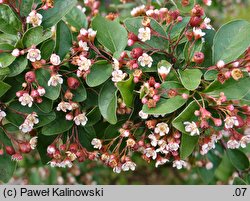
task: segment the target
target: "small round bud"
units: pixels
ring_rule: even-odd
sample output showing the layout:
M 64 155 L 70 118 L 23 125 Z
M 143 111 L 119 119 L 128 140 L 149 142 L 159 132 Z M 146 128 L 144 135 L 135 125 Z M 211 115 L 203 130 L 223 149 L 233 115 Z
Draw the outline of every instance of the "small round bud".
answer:
M 204 59 L 204 54 L 201 52 L 195 52 L 192 60 L 196 63 L 199 64 L 203 63 Z
M 27 83 L 31 83 L 35 81 L 36 80 L 36 76 L 34 71 L 30 71 L 25 74 L 25 79 Z
M 6 146 L 5 148 L 6 152 L 8 155 L 12 155 L 15 154 L 15 151 L 13 147 L 11 146 Z
M 143 53 L 143 49 L 138 47 L 139 48 L 133 48 L 131 52 L 130 53 L 131 57 L 135 59 L 138 59 Z
M 75 90 L 80 86 L 80 82 L 78 81 L 79 80 L 73 77 L 69 77 L 67 80 L 68 87 L 71 89 Z

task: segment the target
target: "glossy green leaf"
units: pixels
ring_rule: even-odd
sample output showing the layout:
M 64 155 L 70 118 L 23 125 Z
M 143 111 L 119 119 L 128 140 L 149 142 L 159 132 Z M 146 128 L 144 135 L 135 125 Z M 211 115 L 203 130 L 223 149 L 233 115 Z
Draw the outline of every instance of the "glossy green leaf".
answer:
M 40 14 L 42 14 L 43 18 L 42 26 L 45 28 L 49 28 L 56 24 L 76 5 L 77 1 L 78 0 L 55 0 L 54 3 L 54 7 L 47 10 L 39 10 Z
M 91 146 L 91 142 L 93 138 L 96 138 L 96 134 L 94 129 L 91 125 L 90 127 L 79 127 L 78 130 L 78 134 L 79 140 L 82 146 L 86 148 L 89 151 L 93 151 L 94 149 L 92 145 Z
M 20 31 L 21 31 L 22 26 L 21 22 L 17 17 L 13 11 L 8 5 L 4 4 L 0 4 L 0 31 L 5 33 L 15 35 Z
M 237 178 L 234 178 L 233 185 L 247 185 L 247 184 L 244 180 L 239 177 L 235 177 Z
M 42 44 L 40 49 L 41 53 L 41 58 L 46 60 L 50 58 L 51 55 L 54 51 L 55 45 L 55 41 L 52 39 L 50 39 L 46 41 Z
M 8 66 L 17 58 L 13 56 L 9 53 L 1 53 L 0 56 L 0 68 L 8 67 Z
M 198 144 L 199 136 L 191 136 L 184 134 L 182 134 L 181 141 L 180 153 L 180 157 L 183 159 L 185 159 L 192 154 L 197 144 Z
M 187 69 L 183 71 L 181 70 L 178 71 L 178 72 L 180 76 L 181 81 L 184 87 L 189 90 L 193 91 L 194 90 L 199 86 L 201 81 L 202 73 L 199 69 Z
M 117 83 L 117 87 L 119 90 L 123 99 L 124 103 L 129 107 L 133 107 L 134 93 L 135 84 L 133 80 L 133 76 L 130 76 L 128 80 L 119 82 Z
M 115 87 L 113 82 L 109 81 L 107 81 L 102 88 L 99 95 L 98 99 L 98 103 L 100 111 L 102 115 L 109 123 L 114 124 L 117 122 L 116 110 L 117 108 L 117 98 L 116 94 L 117 92 L 117 88 Z
M 65 17 L 66 22 L 70 25 L 76 28 L 77 32 L 78 31 L 82 28 L 87 28 L 88 24 L 88 22 L 86 16 L 81 10 L 77 8 L 73 8 Z
M 70 52 L 70 48 L 72 47 L 72 36 L 71 32 L 69 28 L 65 23 L 66 22 L 61 21 L 57 24 L 56 29 L 56 43 L 55 50 L 56 54 L 60 56 L 60 57 L 62 61 L 69 52 Z
M 109 21 L 106 19 L 100 16 L 96 16 L 92 22 L 92 25 L 93 29 L 97 31 L 97 33 L 96 37 L 98 41 L 112 53 L 118 52 L 120 53 L 124 50 L 127 45 L 127 32 L 125 28 L 120 24 L 116 21 Z
M 22 0 L 20 6 L 20 12 L 21 16 L 28 16 L 32 9 L 32 8 L 34 1 L 35 0 Z
M 13 77 L 18 75 L 24 71 L 28 64 L 27 58 L 25 56 L 21 56 L 19 57 L 9 66 L 10 72 L 8 75 L 8 77 Z
M 2 81 L 0 81 L 0 97 L 4 95 L 11 87 L 10 85 Z
M 239 170 L 245 170 L 249 168 L 249 160 L 247 156 L 241 151 L 236 149 L 235 150 L 227 149 L 227 153 L 228 157 L 230 160 L 233 166 Z
M 86 115 L 88 119 L 86 126 L 92 126 L 96 124 L 97 122 L 101 120 L 101 115 L 100 111 L 98 107 L 93 108 L 91 111 L 89 111 L 87 115 Z
M 195 0 L 191 0 L 187 1 L 188 3 L 187 5 L 183 6 L 181 2 L 182 1 L 176 0 L 171 0 L 171 2 L 175 5 L 178 10 L 179 10 L 183 13 L 189 13 L 191 11 L 194 6 L 196 2 Z
M 33 45 L 38 45 L 52 36 L 52 32 L 50 31 L 44 31 L 42 26 L 36 26 L 38 27 L 33 27 L 27 30 L 24 35 L 22 39 L 23 45 L 28 48 L 32 46 Z
M 103 83 L 111 76 L 112 70 L 112 65 L 105 61 L 99 61 L 97 62 L 91 66 L 91 70 L 89 74 L 87 75 L 86 82 L 88 86 L 93 87 L 97 86 Z
M 250 34 L 249 36 L 250 28 L 250 23 L 246 21 L 242 20 L 236 20 L 228 23 L 224 25 L 219 29 L 214 38 L 213 47 L 213 59 L 214 63 L 219 62 L 217 61 L 222 60 L 226 63 L 230 62 L 238 58 L 250 45 Z
M 216 79 L 217 79 L 218 73 L 218 71 L 216 70 L 209 70 L 205 72 L 204 77 L 205 80 L 212 81 Z

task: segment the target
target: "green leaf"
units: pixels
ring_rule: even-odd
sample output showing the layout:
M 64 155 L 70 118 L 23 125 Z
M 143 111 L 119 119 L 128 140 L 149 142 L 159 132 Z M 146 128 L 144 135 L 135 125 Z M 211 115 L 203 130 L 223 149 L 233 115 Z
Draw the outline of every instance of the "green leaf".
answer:
M 67 131 L 73 126 L 74 122 L 72 121 L 67 121 L 65 118 L 65 113 L 64 113 L 61 112 L 56 114 L 56 119 L 50 123 L 46 125 L 42 128 L 42 134 L 48 136 L 54 135 L 61 134 Z
M 20 6 L 20 12 L 21 16 L 25 16 L 24 17 L 29 15 L 30 11 L 31 12 L 34 1 L 35 0 L 22 0 Z
M 10 85 L 5 83 L 2 81 L 0 81 L 0 97 L 4 95 L 11 87 Z
M 71 32 L 69 28 L 65 23 L 66 22 L 61 21 L 57 24 L 56 29 L 56 43 L 55 50 L 56 54 L 60 56 L 60 57 L 62 61 L 69 52 L 72 45 L 72 36 Z
M 181 159 L 185 159 L 192 154 L 197 144 L 198 144 L 199 136 L 191 136 L 184 134 L 182 134 L 181 140 L 180 155 Z
M 184 17 L 181 22 L 176 23 L 172 28 L 171 31 L 170 36 L 172 40 L 177 39 L 183 31 L 189 22 L 190 18 L 191 17 Z
M 193 46 L 191 46 L 191 42 L 188 41 L 188 43 L 187 41 L 184 47 L 184 56 L 186 61 L 192 61 L 193 55 L 194 57 L 195 52 L 200 52 L 202 50 L 203 44 L 201 40 L 199 40 L 195 42 Z
M 228 157 L 230 160 L 233 166 L 239 170 L 245 170 L 249 168 L 249 160 L 247 156 L 241 151 L 236 149 L 232 150 L 231 149 L 227 149 L 227 153 Z
M 88 22 L 86 16 L 81 10 L 77 8 L 73 8 L 65 17 L 65 19 L 69 25 L 70 25 L 76 28 L 78 32 L 81 28 L 87 28 L 88 24 Z
M 93 151 L 94 149 L 92 145 L 91 144 L 92 139 L 95 138 L 96 138 L 96 133 L 93 127 L 91 126 L 89 127 L 78 127 L 78 134 L 79 140 L 82 146 L 86 148 L 89 151 Z
M 55 86 L 48 86 L 48 82 L 51 76 L 49 71 L 44 69 L 39 69 L 35 71 L 37 80 L 40 86 L 45 87 L 43 88 L 47 91 L 46 92 L 44 96 L 52 100 L 56 100 L 59 97 L 61 89 L 61 85 L 59 83 L 58 85 L 54 87 Z
M 201 81 L 202 73 L 199 69 L 187 69 L 183 71 L 181 70 L 178 71 L 178 72 L 180 76 L 181 81 L 184 87 L 189 90 L 193 91 L 194 90 L 199 86 Z
M 228 100 L 239 100 L 243 98 L 250 90 L 249 88 L 250 84 L 250 80 L 248 76 L 237 81 L 233 79 L 232 78 L 228 80 L 223 84 L 222 84 L 218 81 L 217 80 L 213 82 L 209 85 L 207 89 L 204 90 L 205 93 L 211 96 L 215 97 L 219 97 L 220 93 L 223 91 Z
M 9 50 L 9 51 L 14 49 L 14 46 L 13 46 L 9 44 L 1 43 L 0 46 L 0 50 Z M 0 37 L 1 37 L 1 36 L 0 35 Z
M 0 181 L 7 183 L 11 178 L 15 170 L 16 166 L 16 162 L 14 162 L 11 160 L 11 156 L 6 154 L 0 156 Z M 0 127 L 0 142 L 8 146 L 12 146 L 12 144 L 10 140 L 7 136 L 5 132 Z
M 92 22 L 92 25 L 93 29 L 97 31 L 97 33 L 96 37 L 98 41 L 112 53 L 118 52 L 120 53 L 124 50 L 127 45 L 127 32 L 125 28 L 116 21 L 109 21 L 104 18 L 100 16 L 96 16 Z
M 54 7 L 47 10 L 40 10 L 40 14 L 42 14 L 43 18 L 42 26 L 45 28 L 49 28 L 56 24 L 76 5 L 77 1 L 78 0 L 62 0 L 64 1 L 59 0 L 55 0 L 54 3 Z
M 13 56 L 9 53 L 1 53 L 0 56 L 0 68 L 4 68 L 9 66 L 9 65 L 17 58 Z
M 212 81 L 216 79 L 217 79 L 218 71 L 216 70 L 209 70 L 205 72 L 204 77 L 205 80 Z
M 32 45 L 36 45 L 35 46 L 41 43 L 46 40 L 52 36 L 52 32 L 50 31 L 44 31 L 42 26 L 36 26 L 38 27 L 33 27 L 27 30 L 24 35 L 22 39 L 23 45 L 28 48 L 29 47 L 31 47 Z
M 8 75 L 8 77 L 13 77 L 18 75 L 24 71 L 28 64 L 27 58 L 25 56 L 21 56 L 19 57 L 9 66 L 10 72 Z
M 196 121 L 197 121 L 197 117 L 194 114 L 195 110 L 199 110 L 199 105 L 195 102 L 197 101 L 192 101 L 176 118 L 172 121 L 172 125 L 177 129 L 183 133 L 190 134 L 185 131 L 185 127 L 183 123 L 187 121 L 189 122 Z
M 234 178 L 233 185 L 247 185 L 247 184 L 244 180 L 239 177 L 235 177 L 237 178 Z
M 104 133 L 104 138 L 107 139 L 112 139 L 120 135 L 119 130 L 125 122 L 123 119 L 122 121 L 118 121 L 116 124 L 107 126 Z
M 86 82 L 90 87 L 95 87 L 103 83 L 111 76 L 112 70 L 112 65 L 105 61 L 99 61 L 97 62 L 91 66 L 91 70 L 89 74 L 87 75 Z
M 93 108 L 87 115 L 86 115 L 88 119 L 86 126 L 92 126 L 96 124 L 97 122 L 101 120 L 101 115 L 100 111 L 98 107 Z
M 9 74 L 10 72 L 10 71 L 9 67 L 4 67 L 6 68 L 0 68 L 0 76 L 4 76 Z
M 204 58 L 204 62 L 202 64 L 203 67 L 209 67 L 213 65 L 213 52 L 212 50 L 214 37 L 216 32 L 214 31 L 216 30 L 210 29 L 205 29 L 207 30 L 202 30 L 207 34 L 203 37 L 205 38 L 205 43 L 204 41 L 203 46 L 201 52 L 203 52 L 205 56 Z
M 108 122 L 112 124 L 116 124 L 117 120 L 116 112 L 117 106 L 117 98 L 116 94 L 117 92 L 117 88 L 115 87 L 113 82 L 109 81 L 105 83 L 100 92 L 98 99 L 98 103 L 100 111 L 102 115 Z
M 124 103 L 129 107 L 133 107 L 134 94 L 133 91 L 134 93 L 135 84 L 133 80 L 133 76 L 131 75 L 128 80 L 119 82 L 117 83 L 117 87 L 119 90 L 123 99 Z
M 175 111 L 185 104 L 187 100 L 182 98 L 182 96 L 178 95 L 172 98 L 167 98 L 167 96 L 162 96 L 160 100 L 157 103 L 155 108 L 148 108 L 147 104 L 146 106 L 145 104 L 142 109 L 144 113 L 157 115 L 164 114 L 169 114 Z M 183 87 L 180 83 L 173 81 L 166 81 L 168 82 L 164 82 L 161 86 L 162 90 L 166 91 L 170 89 L 178 89 L 179 94 L 180 93 L 184 93 L 189 94 L 188 90 L 182 89 Z
M 21 22 L 20 21 L 17 17 L 13 11 L 8 5 L 4 4 L 0 4 L 0 31 L 5 33 L 15 35 L 21 30 L 22 26 Z
M 138 35 L 138 30 L 143 27 L 142 23 L 143 17 L 134 17 L 132 18 L 127 18 L 124 22 L 124 23 L 126 27 L 129 32 L 133 32 L 136 35 Z M 166 50 L 166 49 L 168 46 L 168 41 L 165 39 L 161 37 L 155 36 L 151 36 L 151 38 L 150 40 L 145 42 L 147 44 L 153 47 L 158 49 L 162 49 Z M 156 20 L 152 19 L 150 19 L 150 27 L 155 31 L 160 34 L 164 37 L 166 37 L 166 33 L 164 29 Z M 145 46 L 145 47 L 149 48 L 146 46 Z
M 42 45 L 40 49 L 41 53 L 41 58 L 46 60 L 50 58 L 51 54 L 54 52 L 55 45 L 55 41 L 52 39 L 48 39 L 50 40 L 45 41 Z
M 53 101 L 44 97 L 43 98 L 43 102 L 38 104 L 39 103 L 35 103 L 36 105 L 42 112 L 47 113 L 51 112 L 53 108 Z
M 171 1 L 176 7 L 180 12 L 185 13 L 189 13 L 192 9 L 194 6 L 196 2 L 195 0 L 191 0 L 187 1 L 188 3 L 188 5 L 183 6 L 181 2 L 182 1 L 176 0 L 171 0 Z
M 224 25 L 219 29 L 214 38 L 213 47 L 213 59 L 214 63 L 216 63 L 220 60 L 222 60 L 226 63 L 230 62 L 238 58 L 250 45 L 250 34 L 249 36 L 250 28 L 250 23 L 246 21 L 242 20 L 236 20 L 228 23 Z

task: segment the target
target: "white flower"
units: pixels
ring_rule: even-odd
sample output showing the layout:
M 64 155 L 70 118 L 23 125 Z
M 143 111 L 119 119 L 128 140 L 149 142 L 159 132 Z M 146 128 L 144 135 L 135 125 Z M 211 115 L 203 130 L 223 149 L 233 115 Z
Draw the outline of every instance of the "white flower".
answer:
M 34 124 L 38 124 L 39 122 L 38 115 L 34 112 L 30 114 L 26 117 L 25 122 L 26 122 L 30 125 L 34 126 Z
M 209 170 L 213 168 L 213 163 L 212 162 L 208 162 L 208 164 L 207 162 L 205 166 L 207 170 Z
M 178 169 L 182 169 L 182 167 L 186 167 L 187 165 L 187 163 L 185 161 L 181 160 L 177 160 L 173 161 L 173 167 L 176 167 Z
M 91 41 L 92 38 L 92 41 L 95 37 L 97 33 L 97 31 L 95 31 L 91 28 L 89 28 L 88 31 L 88 37 Z
M 145 67 L 146 66 L 151 67 L 152 65 L 153 60 L 152 57 L 145 53 L 143 53 L 142 56 L 141 55 L 138 59 L 138 63 L 139 62 L 141 66 Z
M 35 150 L 34 149 L 36 148 L 37 144 L 37 138 L 39 137 L 35 137 L 31 138 L 29 142 L 31 149 Z
M 200 154 L 203 155 L 207 154 L 209 152 L 207 151 L 211 151 L 210 150 L 215 148 L 215 141 L 213 140 L 209 141 L 211 142 L 205 143 L 201 146 Z
M 13 55 L 11 56 L 18 57 L 20 54 L 20 50 L 18 49 L 14 49 L 11 54 Z
M 119 173 L 118 174 L 121 172 L 122 168 L 119 166 L 115 166 L 113 169 L 114 174 L 115 173 Z
M 119 68 L 120 64 L 118 60 L 114 58 L 112 58 L 113 62 L 113 64 L 112 65 L 114 70 L 119 70 Z
M 101 140 L 97 139 L 98 138 L 94 138 L 91 142 L 91 143 L 94 147 L 95 149 L 99 149 L 99 151 L 102 147 L 102 143 Z
M 130 170 L 134 171 L 136 166 L 136 164 L 135 163 L 131 161 L 129 161 L 125 162 L 122 166 L 122 170 L 124 171 L 128 171 Z
M 52 54 L 50 58 L 50 60 L 51 64 L 56 66 L 60 64 L 61 62 L 60 57 L 58 55 L 54 54 Z
M 33 102 L 33 98 L 27 93 L 25 93 L 20 97 L 19 98 L 19 102 L 21 102 L 21 105 L 25 106 L 28 105 L 28 107 L 32 107 Z
M 151 32 L 150 28 L 146 27 L 147 28 L 141 28 L 138 30 L 139 34 L 138 32 L 138 37 L 141 41 L 146 42 L 144 41 L 150 40 L 151 36 Z
M 169 129 L 168 124 L 161 122 L 160 124 L 159 122 L 156 126 L 154 130 L 154 132 L 160 135 L 161 136 L 163 136 L 169 133 Z
M 139 116 L 143 119 L 147 119 L 149 115 L 146 113 L 145 114 L 142 110 L 139 112 Z
M 158 143 L 158 141 L 155 135 L 154 134 L 150 134 L 148 137 L 151 141 L 151 145 L 154 147 L 156 147 Z
M 39 86 L 37 89 L 38 92 L 40 96 L 44 96 L 46 92 L 44 88 Z
M 157 169 L 159 165 L 163 165 L 167 162 L 169 162 L 169 160 L 165 158 L 160 158 L 162 159 L 157 160 L 155 166 Z
M 158 69 L 158 74 L 167 76 L 169 73 L 171 69 L 171 66 L 168 67 L 162 66 L 159 68 Z
M 81 39 L 78 44 L 80 48 L 81 47 L 84 51 L 88 51 L 89 49 L 88 45 L 87 47 L 87 42 L 83 42 Z
M 23 133 L 27 133 L 33 130 L 33 126 L 31 125 L 26 122 L 24 123 L 19 126 L 19 131 L 20 129 Z
M 28 50 L 27 59 L 28 59 L 32 62 L 33 62 L 37 61 L 41 59 L 41 53 L 39 49 L 32 48 Z
M 72 110 L 72 105 L 70 103 L 62 101 L 62 102 L 59 103 L 57 107 L 57 111 L 60 111 L 67 112 L 68 109 L 69 111 Z
M 48 86 L 57 86 L 58 84 L 62 84 L 63 83 L 63 79 L 60 77 L 63 75 L 57 74 L 53 74 L 50 78 L 48 82 Z
M 210 23 L 211 21 L 211 19 L 207 17 L 204 19 L 204 24 L 207 30 L 208 29 L 213 29 L 213 28 Z
M 236 140 L 229 140 L 227 143 L 227 148 L 232 149 L 236 149 L 240 147 L 240 143 Z
M 159 140 L 158 142 L 159 148 L 155 151 L 158 153 L 159 152 L 163 154 L 168 154 L 170 150 L 169 151 L 169 147 L 166 141 L 164 140 Z
M 225 62 L 223 60 L 219 60 L 216 65 L 218 68 L 223 68 L 225 66 Z
M 65 166 L 69 168 L 72 168 L 73 164 L 70 160 L 67 159 L 62 162 L 63 164 L 63 168 Z
M 177 151 L 179 148 L 179 144 L 174 142 L 172 142 L 168 144 L 169 150 L 172 151 Z
M 124 74 L 122 70 L 114 70 L 112 73 L 112 81 L 115 82 L 120 82 L 121 81 L 125 78 L 127 74 L 125 72 Z
M 198 135 L 200 134 L 199 130 L 195 122 L 191 121 L 193 122 L 184 122 L 184 125 L 187 125 L 185 127 L 185 131 L 190 133 L 191 136 Z
M 240 145 L 242 148 L 246 148 L 247 144 L 250 143 L 250 135 L 245 135 L 247 136 L 243 136 L 240 141 Z
M 43 16 L 35 11 L 34 9 L 33 12 L 32 10 L 26 19 L 26 22 L 29 23 L 31 23 L 33 27 L 39 26 L 41 25 Z
M 203 0 L 204 4 L 208 6 L 211 6 L 212 4 L 212 0 Z
M 0 109 L 0 123 L 5 116 L 6 118 L 6 113 Z
M 80 125 L 85 126 L 88 120 L 85 114 L 86 113 L 80 113 L 82 114 L 77 114 L 79 115 L 75 116 L 73 120 L 74 120 L 75 124 L 79 126 Z
M 82 5 L 77 5 L 76 7 L 83 13 L 85 13 L 86 12 L 86 8 L 81 6 Z
M 132 9 L 131 14 L 132 16 L 136 16 L 136 15 L 145 11 L 145 5 L 141 5 L 141 6 L 136 7 Z
M 151 156 L 153 160 L 155 160 L 157 156 L 157 152 L 153 149 L 151 148 L 146 148 L 144 151 L 144 155 L 145 153 L 146 157 L 150 158 Z
M 237 118 L 238 117 L 232 116 L 231 117 L 230 116 L 226 117 L 227 118 L 223 121 L 225 122 L 225 127 L 226 129 L 233 128 L 235 126 L 239 126 L 239 122 Z
M 58 164 L 54 161 L 49 161 L 48 164 L 52 167 L 56 167 L 57 165 Z
M 49 145 L 47 148 L 47 153 L 50 154 L 54 154 L 56 151 L 56 149 L 54 145 Z
M 196 39 L 203 38 L 201 37 L 205 36 L 206 33 L 205 32 L 201 32 L 203 31 L 199 28 L 195 27 L 193 27 L 193 33 Z
M 81 55 L 80 58 L 81 59 L 78 59 L 77 63 L 79 67 L 77 68 L 82 71 L 86 71 L 90 69 L 91 64 L 91 60 L 90 60 L 85 57 Z

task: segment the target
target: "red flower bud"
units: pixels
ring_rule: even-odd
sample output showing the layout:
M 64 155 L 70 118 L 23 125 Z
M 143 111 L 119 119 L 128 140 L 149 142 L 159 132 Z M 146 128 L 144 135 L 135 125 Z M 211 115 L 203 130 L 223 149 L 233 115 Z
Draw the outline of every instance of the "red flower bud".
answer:
M 31 83 L 35 81 L 36 80 L 36 76 L 34 71 L 30 71 L 25 74 L 25 78 L 26 82 Z
M 196 63 L 199 64 L 203 63 L 204 59 L 204 54 L 201 52 L 196 52 L 195 51 L 194 56 L 192 60 Z
M 131 52 L 130 53 L 131 57 L 135 59 L 138 59 L 143 53 L 143 49 L 138 47 L 139 48 L 133 48 Z
M 8 155 L 12 155 L 15 154 L 15 151 L 13 147 L 11 146 L 6 146 L 5 148 L 6 152 Z
M 73 77 L 69 77 L 67 80 L 68 87 L 71 89 L 75 90 L 80 86 L 80 82 L 78 81 L 79 80 Z
M 193 18 L 192 16 L 189 22 L 189 24 L 193 27 L 197 27 L 202 23 L 203 19 L 200 17 L 194 16 Z
M 29 143 L 27 142 L 25 143 L 21 143 L 17 144 L 19 145 L 19 148 L 20 152 L 25 153 L 29 153 L 31 151 L 31 147 Z

